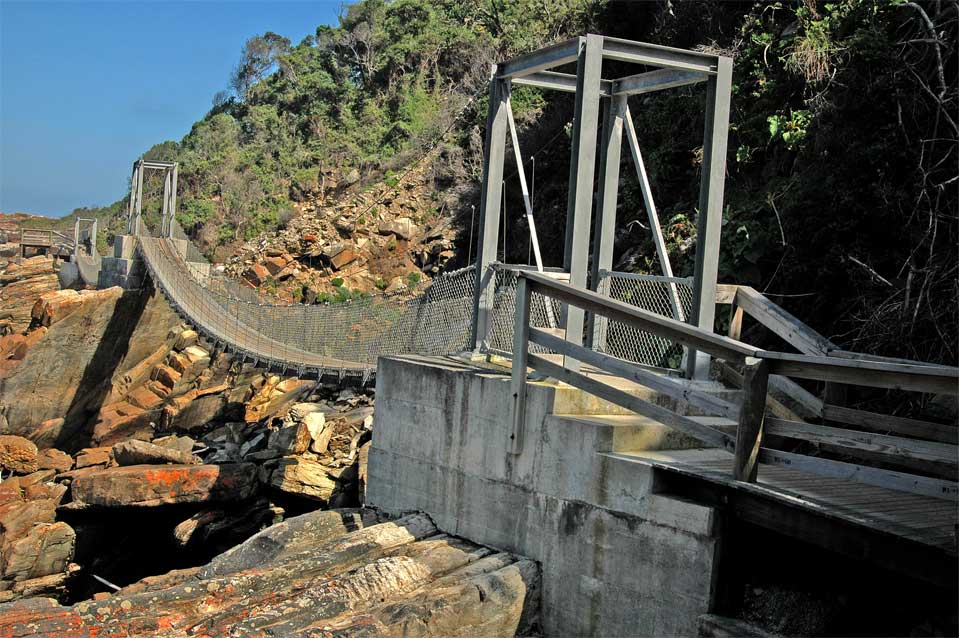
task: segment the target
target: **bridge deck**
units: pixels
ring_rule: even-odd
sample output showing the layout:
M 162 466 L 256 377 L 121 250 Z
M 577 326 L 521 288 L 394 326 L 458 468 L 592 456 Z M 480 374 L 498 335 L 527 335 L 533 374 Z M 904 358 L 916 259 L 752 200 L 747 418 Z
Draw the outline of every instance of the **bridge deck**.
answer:
M 824 477 L 780 466 L 761 465 L 757 483 L 747 483 L 733 480 L 733 456 L 717 448 L 635 453 L 611 453 L 607 456 L 642 463 L 665 471 L 699 479 L 727 488 L 742 491 L 823 517 L 829 518 L 920 543 L 943 551 L 953 556 L 957 555 L 957 530 L 959 526 L 959 509 L 955 500 L 940 499 L 882 488 L 842 479 Z
M 305 375 L 334 370 L 361 372 L 367 369 L 368 365 L 329 357 L 299 349 L 261 334 L 243 322 L 224 320 L 232 315 L 213 295 L 207 293 L 185 276 L 179 277 L 188 270 L 182 258 L 165 240 L 141 236 L 140 241 L 146 250 L 142 252 L 156 282 L 167 298 L 187 319 L 210 337 L 223 343 L 230 349 L 267 363 L 271 363 L 292 369 L 303 367 L 306 371 Z M 165 260 L 180 265 L 176 271 L 170 272 L 159 263 L 153 263 L 152 254 L 155 250 Z

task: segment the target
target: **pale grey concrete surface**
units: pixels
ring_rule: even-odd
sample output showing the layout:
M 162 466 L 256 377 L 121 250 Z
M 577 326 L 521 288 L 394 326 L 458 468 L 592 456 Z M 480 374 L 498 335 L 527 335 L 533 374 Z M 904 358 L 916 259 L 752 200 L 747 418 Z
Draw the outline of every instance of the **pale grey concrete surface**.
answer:
M 119 286 L 125 289 L 134 289 L 142 287 L 145 274 L 145 268 L 142 261 L 136 253 L 136 237 L 129 235 L 117 235 L 114 239 L 114 252 L 113 256 L 102 257 L 98 279 L 97 287 L 101 289 L 113 286 Z
M 543 574 L 543 630 L 547 636 L 696 636 L 699 616 L 710 611 L 717 532 L 717 516 L 713 509 L 653 492 L 652 470 L 604 454 L 686 443 L 634 418 L 604 419 L 587 416 L 603 412 L 604 405 L 572 397 L 574 389 L 537 383 L 528 388 L 526 443 L 521 455 L 509 455 L 511 398 L 508 377 L 452 359 L 421 357 L 383 357 L 378 361 L 375 430 L 369 461 L 368 503 L 389 511 L 423 510 L 445 531 L 541 561 Z M 557 408 L 588 413 L 582 416 L 555 415 Z

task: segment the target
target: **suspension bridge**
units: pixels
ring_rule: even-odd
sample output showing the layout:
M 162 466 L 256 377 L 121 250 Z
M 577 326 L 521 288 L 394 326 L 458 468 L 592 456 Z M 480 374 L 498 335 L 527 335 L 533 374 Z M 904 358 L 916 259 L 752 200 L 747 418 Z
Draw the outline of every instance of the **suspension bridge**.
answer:
M 511 464 L 530 457 L 540 429 L 563 422 L 562 436 L 577 429 L 610 428 L 631 432 L 633 446 L 599 450 L 602 481 L 611 467 L 648 468 L 685 498 L 708 502 L 760 526 L 927 581 L 954 585 L 959 523 L 956 510 L 959 431 L 957 424 L 879 413 L 848 404 L 854 388 L 954 397 L 959 391 L 959 368 L 843 350 L 752 288 L 717 283 L 732 62 L 724 57 L 590 35 L 562 42 L 495 66 L 490 77 L 480 224 L 475 264 L 399 294 L 377 296 L 336 304 L 283 304 L 216 271 L 189 240 L 175 220 L 176 164 L 140 161 L 134 166 L 127 236 L 120 237 L 102 267 L 134 282 L 137 261 L 178 312 L 210 340 L 254 364 L 304 377 L 370 382 L 381 356 L 417 355 L 404 374 L 414 375 L 435 365 L 439 355 L 472 354 L 458 360 L 485 366 L 468 374 L 507 374 L 509 392 L 498 399 L 509 409 L 483 437 L 485 450 L 501 450 Z M 673 276 L 627 100 L 631 95 L 706 84 L 704 153 L 693 277 Z M 514 83 L 575 94 L 566 241 L 562 267 L 542 264 L 510 103 Z M 640 183 L 662 275 L 638 275 L 611 270 L 623 136 Z M 512 142 L 536 259 L 534 267 L 496 261 L 507 138 Z M 577 419 L 542 406 L 544 378 L 596 398 L 604 409 Z M 150 169 L 164 172 L 164 203 L 158 227 L 148 230 L 141 218 L 143 174 Z M 484 412 L 498 409 L 485 394 L 475 398 L 483 413 L 451 413 L 439 428 L 458 418 L 463 428 L 492 426 Z M 743 341 L 743 321 L 753 322 L 784 344 L 784 351 L 765 350 Z M 404 506 L 432 511 L 455 509 L 456 494 L 436 503 L 416 486 Z M 386 447 L 379 453 L 412 474 L 448 461 L 425 457 L 416 462 Z M 637 64 L 652 69 L 618 79 L 602 78 L 603 60 Z M 685 442 L 673 449 L 657 434 L 657 448 L 643 447 L 649 428 L 669 429 Z M 388 415 L 401 409 L 387 402 L 374 446 L 390 439 Z M 449 470 L 460 479 L 475 470 L 456 466 L 470 455 L 455 452 Z M 729 311 L 729 333 L 715 334 L 717 308 Z M 415 414 L 398 429 L 431 427 Z M 423 405 L 423 415 L 453 409 L 440 403 Z M 480 537 L 495 516 L 479 518 Z M 470 504 L 490 499 L 462 494 Z

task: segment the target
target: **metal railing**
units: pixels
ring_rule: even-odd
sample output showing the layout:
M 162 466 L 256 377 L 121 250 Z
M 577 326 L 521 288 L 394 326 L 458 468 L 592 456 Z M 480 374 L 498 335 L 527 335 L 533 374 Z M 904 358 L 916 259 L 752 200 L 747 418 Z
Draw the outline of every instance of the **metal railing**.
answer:
M 192 263 L 186 260 L 174 242 L 163 238 L 139 236 L 139 249 L 153 280 L 175 308 L 212 340 L 249 359 L 279 369 L 293 371 L 300 376 L 362 376 L 365 381 L 371 377 L 378 356 L 390 354 L 449 354 L 460 352 L 466 347 L 472 303 L 472 267 L 445 274 L 426 285 L 416 286 L 400 293 L 361 297 L 328 304 L 283 304 L 212 271 L 207 263 Z
M 869 360 L 857 360 L 766 351 L 584 289 L 580 289 L 535 272 L 517 271 L 516 308 L 513 335 L 512 381 L 513 407 L 512 450 L 516 455 L 522 451 L 525 431 L 525 402 L 528 367 L 695 437 L 705 445 L 725 449 L 734 455 L 734 478 L 755 483 L 760 462 L 786 466 L 820 475 L 837 477 L 939 498 L 955 499 L 959 492 L 955 478 L 958 458 L 956 441 L 939 442 L 828 427 L 815 424 L 766 417 L 768 380 L 773 375 L 855 385 L 933 393 L 959 394 L 959 368 Z M 557 336 L 531 324 L 532 301 L 535 295 L 585 310 L 742 367 L 742 400 L 736 404 L 692 388 L 687 384 L 644 369 L 633 362 L 602 353 Z M 842 446 L 848 453 L 864 452 L 881 455 L 884 461 L 914 467 L 915 462 L 949 468 L 953 481 L 900 471 L 788 452 L 764 446 L 764 433 L 786 438 Z M 621 377 L 702 409 L 705 413 L 726 418 L 736 429 L 736 436 L 645 400 L 581 372 L 582 363 Z M 530 352 L 530 343 L 563 356 L 561 364 L 542 354 Z M 906 420 L 872 414 L 889 422 Z M 855 417 L 864 422 L 869 416 L 859 415 Z
M 652 367 L 675 369 L 679 368 L 683 349 L 676 343 L 630 325 L 600 317 L 593 324 L 591 333 L 589 328 L 583 336 L 593 349 L 630 361 Z M 597 287 L 599 294 L 663 316 L 675 316 L 675 310 L 670 300 L 672 290 L 676 291 L 681 304 L 681 316 L 688 316 L 692 306 L 692 279 L 667 277 L 602 270 Z M 487 342 L 490 351 L 497 354 L 508 355 L 512 352 L 517 280 L 517 273 L 531 268 L 509 264 L 493 263 L 492 268 L 494 279 L 492 320 Z M 534 292 L 531 302 L 530 326 L 551 329 L 557 328 L 563 316 L 562 303 Z M 568 279 L 568 274 L 557 272 L 546 272 L 548 276 Z M 548 349 L 534 345 L 534 352 L 547 353 Z

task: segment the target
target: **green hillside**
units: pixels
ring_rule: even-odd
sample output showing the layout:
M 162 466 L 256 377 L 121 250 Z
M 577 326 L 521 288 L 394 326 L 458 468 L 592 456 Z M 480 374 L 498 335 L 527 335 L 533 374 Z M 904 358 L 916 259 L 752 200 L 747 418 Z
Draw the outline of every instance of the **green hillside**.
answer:
M 346 6 L 337 27 L 322 26 L 299 44 L 271 32 L 250 40 L 242 51 L 228 89 L 216 95 L 210 112 L 179 142 L 165 141 L 144 152 L 146 157 L 180 161 L 179 220 L 206 249 L 228 253 L 231 246 L 287 224 L 301 202 L 334 202 L 376 183 L 394 183 L 428 148 L 438 212 L 461 224 L 459 262 L 466 262 L 471 207 L 477 205 L 489 64 L 561 38 L 590 31 L 686 48 L 709 48 L 736 58 L 721 275 L 726 281 L 753 285 L 846 347 L 956 364 L 957 224 L 957 10 L 949 3 L 860 0 L 829 2 L 588 2 L 569 0 L 476 1 L 368 0 Z M 703 122 L 703 90 L 691 87 L 652 97 L 642 96 L 631 104 L 676 272 L 691 273 Z M 536 208 L 547 263 L 559 263 L 565 204 L 571 97 L 516 89 L 513 99 L 525 155 L 535 156 Z M 617 256 L 620 268 L 656 273 L 655 251 L 642 224 L 646 214 L 631 166 L 624 163 Z M 526 262 L 529 253 L 518 183 L 507 166 L 508 260 Z M 110 218 L 123 209 L 122 203 L 99 213 Z

